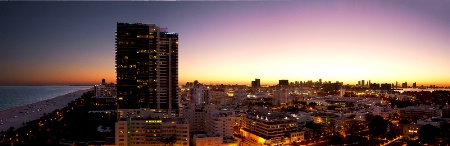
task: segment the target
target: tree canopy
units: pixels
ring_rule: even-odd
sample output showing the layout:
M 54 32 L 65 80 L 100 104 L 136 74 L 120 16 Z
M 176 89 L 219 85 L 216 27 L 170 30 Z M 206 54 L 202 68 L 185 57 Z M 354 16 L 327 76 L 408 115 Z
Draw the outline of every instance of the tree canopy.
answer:
M 382 135 L 386 133 L 389 126 L 389 121 L 383 119 L 381 116 L 377 115 L 373 116 L 375 115 L 368 114 L 367 116 L 366 114 L 366 122 L 368 122 L 369 131 L 372 136 L 377 137 Z
M 429 144 L 431 144 L 435 142 L 435 137 L 440 133 L 436 132 L 440 130 L 435 126 L 428 124 L 421 127 L 418 132 L 419 136 L 419 142 Z

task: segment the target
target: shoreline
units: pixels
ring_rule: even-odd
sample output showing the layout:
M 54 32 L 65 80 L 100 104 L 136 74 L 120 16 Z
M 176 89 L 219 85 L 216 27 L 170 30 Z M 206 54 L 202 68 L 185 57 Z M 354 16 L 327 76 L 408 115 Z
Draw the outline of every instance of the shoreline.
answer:
M 25 125 L 21 124 L 38 119 L 42 117 L 44 113 L 48 114 L 58 109 L 61 109 L 67 106 L 67 104 L 79 98 L 86 92 L 92 90 L 92 88 L 89 89 L 80 90 L 62 95 L 49 99 L 29 104 L 24 105 L 3 110 L 0 110 L 0 131 L 7 131 L 10 127 L 14 127 L 14 131 L 15 130 Z

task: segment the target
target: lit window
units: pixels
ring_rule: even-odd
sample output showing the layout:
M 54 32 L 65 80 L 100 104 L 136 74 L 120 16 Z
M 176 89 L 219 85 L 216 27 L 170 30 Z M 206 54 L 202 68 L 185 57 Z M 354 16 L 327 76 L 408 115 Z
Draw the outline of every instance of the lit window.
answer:
M 137 38 L 148 38 L 148 35 L 137 35 Z

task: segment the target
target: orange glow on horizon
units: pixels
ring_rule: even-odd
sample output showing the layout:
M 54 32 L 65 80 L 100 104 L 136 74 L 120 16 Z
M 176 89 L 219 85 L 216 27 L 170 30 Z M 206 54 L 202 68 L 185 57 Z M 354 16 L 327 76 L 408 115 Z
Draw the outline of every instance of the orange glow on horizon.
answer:
M 164 27 L 169 27 L 171 31 L 179 33 L 178 67 L 179 85 L 197 80 L 202 84 L 248 85 L 256 78 L 261 79 L 261 85 L 276 85 L 280 79 L 286 79 L 290 82 L 311 80 L 314 82 L 320 80 L 355 85 L 361 80 L 370 81 L 374 83 L 402 83 L 407 82 L 410 87 L 415 81 L 418 86 L 425 85 L 450 86 L 450 49 L 449 4 L 444 2 L 412 2 L 406 6 L 397 3 L 373 1 L 294 1 L 270 3 L 228 3 L 224 6 L 220 3 L 193 3 L 155 4 L 143 5 L 130 3 L 130 7 L 124 7 L 120 4 L 97 5 L 102 8 L 81 5 L 68 6 L 64 3 L 40 7 L 32 5 L 11 4 L 2 18 L 23 18 L 11 19 L 10 23 L 4 23 L 5 39 L 0 39 L 3 68 L 0 75 L 0 85 L 41 85 L 100 84 L 103 77 L 109 83 L 116 83 L 115 64 L 115 21 L 148 22 Z M 41 19 L 21 12 L 28 11 L 40 14 L 52 14 L 52 19 Z M 71 26 L 67 30 L 67 24 L 81 24 Z M 75 10 L 67 12 L 66 7 Z M 43 27 L 51 25 L 56 27 Z
M 67 78 L 67 75 L 55 75 L 55 74 L 47 76 L 35 77 L 28 77 L 26 82 L 22 81 L 12 80 L 11 81 L 5 80 L 4 83 L 10 83 L 8 85 L 91 85 L 100 84 L 103 77 L 107 83 L 116 83 L 116 74 L 105 74 L 105 76 L 97 75 L 93 75 L 88 72 L 78 74 L 74 73 L 68 75 L 71 78 Z M 185 78 L 179 78 L 179 85 L 184 85 L 188 82 L 193 82 L 196 80 L 203 84 L 210 85 L 217 85 L 221 84 L 228 85 L 248 85 L 249 87 L 251 81 L 252 81 L 256 78 L 252 77 L 244 78 L 240 78 L 232 79 L 234 78 L 212 77 L 208 78 L 208 76 L 202 77 L 195 76 L 197 77 Z M 397 80 L 399 85 L 402 83 L 407 82 L 408 86 L 412 86 L 413 83 L 416 82 L 418 87 L 422 85 L 426 87 L 430 85 L 442 86 L 446 87 L 450 86 L 450 84 L 445 82 L 445 80 L 440 80 L 438 77 L 433 79 L 399 80 Z M 323 83 L 330 81 L 333 83 L 337 81 L 342 82 L 346 85 L 355 85 L 359 81 L 364 79 L 367 83 L 370 79 L 372 83 L 380 83 L 378 84 L 390 83 L 395 85 L 396 80 L 388 80 L 378 79 L 380 80 L 365 78 L 357 79 L 339 80 L 333 79 L 321 78 Z M 278 80 L 282 79 L 286 79 L 290 82 L 301 81 L 306 81 L 311 80 L 314 82 L 318 81 L 320 78 L 312 78 L 308 79 L 304 78 L 275 78 L 277 77 L 262 78 L 258 77 L 261 81 L 261 85 L 274 85 L 278 84 Z

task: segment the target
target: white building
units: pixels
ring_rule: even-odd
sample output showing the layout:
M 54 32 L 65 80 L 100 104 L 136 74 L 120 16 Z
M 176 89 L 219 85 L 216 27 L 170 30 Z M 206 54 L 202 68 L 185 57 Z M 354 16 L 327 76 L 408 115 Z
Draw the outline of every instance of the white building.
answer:
M 94 86 L 95 90 L 95 96 L 98 97 L 115 97 L 116 95 L 116 88 L 115 84 L 111 83 L 112 84 L 96 85 Z
M 232 137 L 233 133 L 233 127 L 239 124 L 240 120 L 238 113 L 241 111 L 237 111 L 228 109 L 217 109 L 215 105 L 207 105 L 205 108 L 205 112 L 204 116 L 205 122 L 204 129 L 205 127 L 205 132 L 210 135 L 215 134 L 219 134 L 223 136 L 224 137 Z
M 374 115 L 378 115 L 386 119 L 392 114 L 397 112 L 396 111 L 396 110 L 393 109 L 389 106 L 374 106 L 373 109 L 373 113 Z
M 286 105 L 288 101 L 288 90 L 284 89 L 279 89 L 281 90 L 277 90 L 273 91 L 273 105 Z
M 186 119 L 190 126 L 190 131 L 205 131 L 205 123 L 204 114 L 205 114 L 204 110 L 202 106 L 196 106 L 192 103 L 190 103 L 189 105 L 182 110 Z
M 197 105 L 204 104 L 208 104 L 211 96 L 210 90 L 206 87 L 204 87 L 204 86 L 200 84 L 195 86 L 194 87 L 189 89 L 189 93 L 188 96 L 191 102 L 191 103 L 195 103 Z
M 238 104 L 241 104 L 242 102 L 243 101 L 247 98 L 248 92 L 244 91 L 246 90 L 240 89 L 236 89 L 234 92 L 233 96 L 236 102 L 237 100 Z
M 211 92 L 211 98 L 210 103 L 218 105 L 224 104 L 228 104 L 231 99 L 232 98 L 229 98 L 226 92 L 221 90 L 213 90 L 209 91 Z

